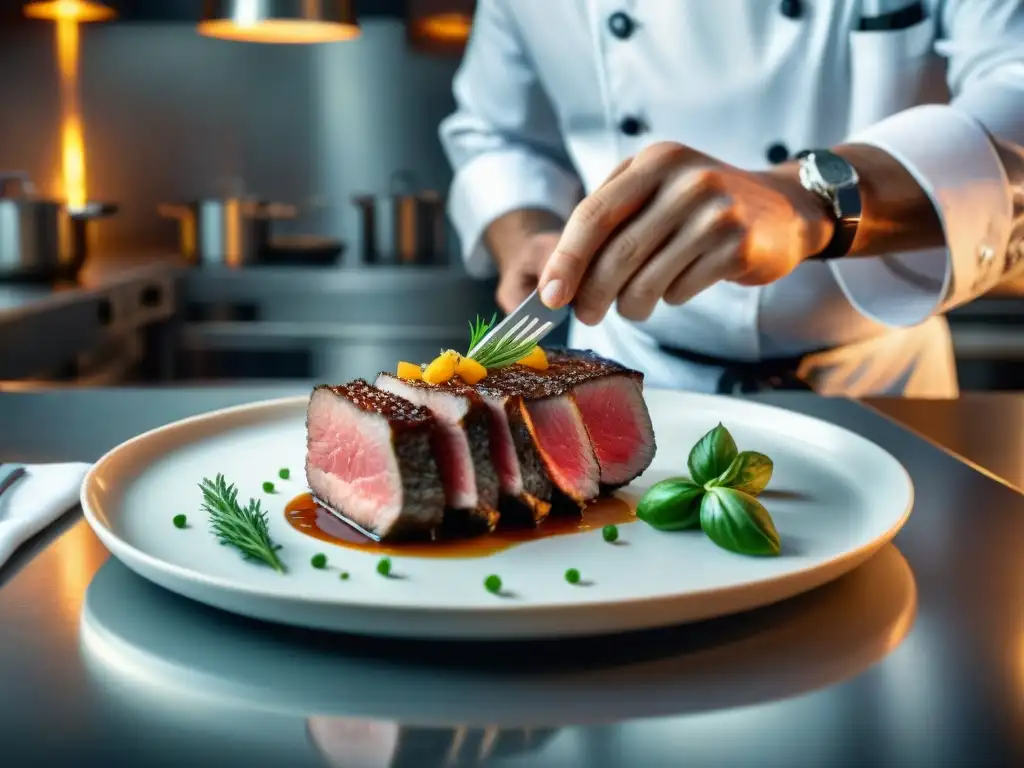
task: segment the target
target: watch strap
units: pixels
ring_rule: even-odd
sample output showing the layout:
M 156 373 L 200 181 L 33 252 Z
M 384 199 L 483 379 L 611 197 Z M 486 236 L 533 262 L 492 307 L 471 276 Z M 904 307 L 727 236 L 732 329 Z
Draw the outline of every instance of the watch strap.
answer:
M 834 195 L 830 202 L 829 208 L 834 217 L 835 224 L 833 234 L 828 244 L 820 251 L 808 258 L 815 260 L 830 260 L 844 257 L 851 251 L 859 226 L 861 218 L 861 197 L 857 184 L 836 189 Z

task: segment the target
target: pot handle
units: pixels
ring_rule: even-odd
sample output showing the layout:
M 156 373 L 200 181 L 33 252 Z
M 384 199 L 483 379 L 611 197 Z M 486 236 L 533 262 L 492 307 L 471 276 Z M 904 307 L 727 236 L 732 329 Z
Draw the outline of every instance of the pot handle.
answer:
M 260 207 L 259 213 L 267 218 L 276 219 L 292 219 L 297 217 L 298 213 L 297 206 L 278 203 L 268 203 Z
M 191 215 L 190 209 L 184 205 L 178 205 L 166 203 L 162 203 L 157 206 L 158 214 L 163 217 L 168 218 L 182 219 Z
M 8 172 L 6 173 L 0 173 L 0 197 L 24 197 L 33 195 L 35 191 L 29 172 Z M 10 191 L 13 188 L 14 192 Z

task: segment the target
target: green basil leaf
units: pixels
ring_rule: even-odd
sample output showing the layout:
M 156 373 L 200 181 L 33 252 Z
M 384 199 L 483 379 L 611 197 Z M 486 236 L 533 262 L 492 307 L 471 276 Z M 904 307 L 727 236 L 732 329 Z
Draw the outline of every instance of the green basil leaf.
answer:
M 766 556 L 777 556 L 781 550 L 780 538 L 769 513 L 756 498 L 741 491 L 724 487 L 714 487 L 703 496 L 700 511 L 700 524 L 706 535 L 720 547 L 740 554 Z
M 723 474 L 737 457 L 738 451 L 735 441 L 727 429 L 720 422 L 716 427 L 704 435 L 691 450 L 688 459 L 688 465 L 691 476 L 695 483 L 702 486 Z
M 697 528 L 700 524 L 700 500 L 705 490 L 686 478 L 673 478 L 655 483 L 644 495 L 638 505 L 636 513 L 639 519 L 660 530 L 679 530 Z
M 768 456 L 754 451 L 744 451 L 739 453 L 724 473 L 710 483 L 711 486 L 725 486 L 755 496 L 761 493 L 769 483 L 773 472 L 773 462 Z

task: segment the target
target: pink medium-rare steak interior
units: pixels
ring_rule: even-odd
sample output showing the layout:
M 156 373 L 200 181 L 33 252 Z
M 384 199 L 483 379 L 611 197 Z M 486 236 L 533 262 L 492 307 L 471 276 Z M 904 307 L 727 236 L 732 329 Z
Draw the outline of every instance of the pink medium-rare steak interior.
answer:
M 436 466 L 430 453 L 430 441 L 435 422 L 426 411 L 372 388 L 364 382 L 355 382 L 345 387 L 318 387 L 311 396 L 307 412 L 307 442 L 306 473 L 309 486 L 315 496 L 360 527 L 383 538 L 401 529 L 432 529 L 441 523 L 443 512 L 443 495 Z M 410 476 L 406 482 L 403 471 Z
M 578 503 L 583 503 L 597 497 L 599 493 L 599 466 L 579 410 L 571 396 L 565 395 L 524 402 L 523 414 L 551 480 L 563 493 Z
M 467 433 L 463 422 L 470 410 L 470 402 L 465 396 L 441 387 L 419 386 L 382 372 L 377 378 L 375 386 L 384 391 L 398 395 L 417 405 L 425 408 L 433 414 L 438 424 L 434 437 L 434 451 L 445 489 L 448 507 L 455 510 L 473 510 L 479 503 L 475 470 Z M 495 498 L 490 506 L 497 504 Z
M 578 384 L 572 392 L 590 438 L 600 469 L 601 484 L 608 486 L 619 486 L 631 482 L 647 469 L 655 455 L 655 439 L 649 413 L 638 381 L 626 374 L 613 374 Z
M 512 496 L 519 496 L 523 490 L 523 482 L 515 445 L 504 403 L 500 398 L 487 395 L 482 397 L 487 407 L 490 420 L 490 445 L 492 461 L 497 473 L 502 493 Z

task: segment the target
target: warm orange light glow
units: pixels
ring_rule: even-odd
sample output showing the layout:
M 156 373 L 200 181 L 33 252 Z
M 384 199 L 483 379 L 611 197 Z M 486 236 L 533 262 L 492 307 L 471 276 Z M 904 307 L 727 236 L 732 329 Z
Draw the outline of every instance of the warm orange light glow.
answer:
M 229 19 L 220 19 L 200 22 L 198 29 L 200 34 L 209 37 L 229 40 L 260 43 L 305 44 L 347 41 L 359 37 L 361 31 L 358 25 L 328 22 L 282 19 L 272 19 L 259 21 L 249 24 L 241 24 Z
M 24 13 L 27 17 L 52 21 L 65 20 L 81 23 L 103 21 L 114 18 L 116 14 L 112 9 L 100 3 L 89 0 L 35 0 L 26 4 L 24 8 Z
M 440 13 L 423 17 L 416 20 L 416 35 L 440 42 L 449 43 L 465 42 L 469 37 L 472 23 L 472 19 L 468 15 L 457 13 Z
M 85 204 L 87 197 L 84 138 L 81 115 L 79 93 L 79 22 L 73 18 L 59 18 L 56 23 L 56 36 L 58 67 L 61 91 L 61 162 L 63 197 L 70 208 L 80 207 Z

